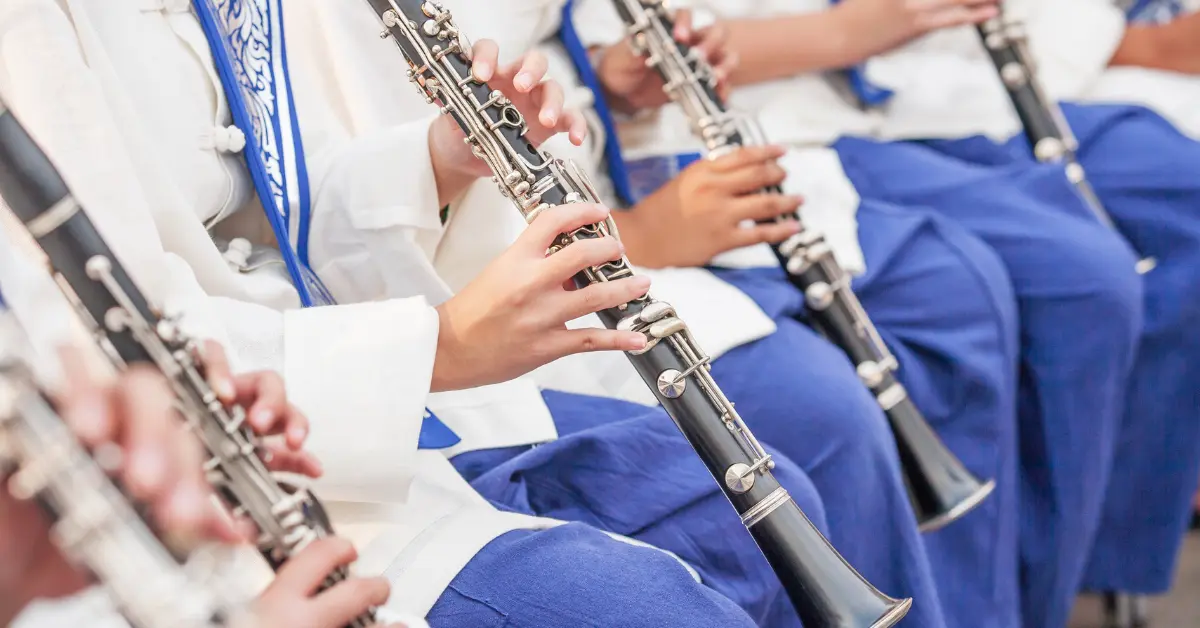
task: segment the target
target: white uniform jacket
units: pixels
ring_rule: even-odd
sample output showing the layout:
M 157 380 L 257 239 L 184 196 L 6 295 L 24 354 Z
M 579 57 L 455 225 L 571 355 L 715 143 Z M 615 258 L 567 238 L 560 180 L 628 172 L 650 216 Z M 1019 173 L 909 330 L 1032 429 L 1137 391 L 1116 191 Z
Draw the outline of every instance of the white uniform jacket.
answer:
M 439 319 L 427 300 L 419 296 L 303 310 L 280 264 L 249 269 L 228 261 L 204 227 L 215 223 L 220 235 L 270 243 L 271 237 L 229 130 L 230 116 L 200 28 L 187 3 L 132 0 L 10 0 L 0 4 L 0 93 L 50 155 L 119 257 L 152 299 L 182 313 L 195 334 L 225 341 L 240 370 L 269 368 L 284 373 L 290 397 L 312 421 L 310 447 L 323 461 L 327 475 L 314 486 L 329 507 L 340 532 L 358 544 L 364 573 L 387 573 L 395 585 L 391 607 L 422 616 L 476 551 L 496 536 L 515 527 L 545 527 L 553 522 L 496 512 L 465 484 L 440 452 L 415 451 L 435 353 Z M 303 2 L 289 0 L 287 15 L 294 85 L 304 126 L 315 211 L 319 216 L 334 206 L 415 212 L 436 205 L 426 147 L 428 119 L 390 128 L 370 143 L 352 142 L 337 103 L 323 100 L 300 52 L 325 46 Z M 37 293 L 20 285 L 31 273 L 0 270 L 10 301 Z M 354 67 L 338 67 L 336 75 L 353 84 Z

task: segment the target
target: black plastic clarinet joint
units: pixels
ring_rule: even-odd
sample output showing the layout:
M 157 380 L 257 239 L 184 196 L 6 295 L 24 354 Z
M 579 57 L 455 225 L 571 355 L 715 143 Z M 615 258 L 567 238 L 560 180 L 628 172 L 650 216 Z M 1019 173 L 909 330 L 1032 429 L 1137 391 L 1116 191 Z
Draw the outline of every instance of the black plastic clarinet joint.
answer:
M 920 530 L 932 531 L 954 522 L 982 502 L 994 489 L 994 482 L 982 482 L 970 473 L 959 459 L 947 448 L 895 378 L 893 360 L 874 331 L 872 323 L 848 285 L 849 278 L 838 265 L 830 248 L 818 233 L 807 230 L 773 248 L 777 258 L 797 288 L 806 296 L 813 325 L 852 359 L 860 377 L 887 415 L 899 450 L 901 463 Z M 727 106 L 716 93 L 712 68 L 695 50 L 673 39 L 674 26 L 661 0 L 611 0 L 634 36 L 634 47 L 648 56 L 649 62 L 663 77 L 666 92 L 686 113 L 711 155 L 746 144 L 746 137 L 731 120 Z M 772 194 L 784 194 L 780 186 L 770 186 L 763 191 Z

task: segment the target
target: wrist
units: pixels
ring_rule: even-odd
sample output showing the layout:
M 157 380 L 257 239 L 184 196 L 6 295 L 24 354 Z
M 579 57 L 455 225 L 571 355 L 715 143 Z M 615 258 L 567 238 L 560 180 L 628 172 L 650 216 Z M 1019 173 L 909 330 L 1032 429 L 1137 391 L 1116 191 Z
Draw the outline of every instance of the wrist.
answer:
M 430 126 L 427 141 L 438 194 L 439 207 L 443 207 L 453 202 L 480 176 L 478 169 L 480 165 L 469 147 L 465 144 L 455 122 L 448 116 L 444 115 L 437 117 Z
M 649 244 L 654 240 L 653 236 L 647 238 L 647 232 L 650 228 L 643 218 L 649 210 L 642 207 L 641 203 L 627 210 L 613 212 L 612 216 L 617 225 L 621 242 L 625 249 L 627 257 L 633 264 L 647 268 L 663 268 L 659 253 L 661 250 Z
M 861 64 L 876 53 L 867 43 L 869 37 L 864 36 L 870 27 L 869 23 L 865 23 L 858 14 L 854 3 L 840 3 L 822 13 L 826 26 L 819 31 L 827 34 L 824 40 L 830 59 L 830 68 L 835 69 L 845 68 Z
M 639 108 L 631 102 L 627 93 L 613 87 L 610 75 L 612 71 L 613 54 L 617 46 L 630 46 L 626 40 L 609 46 L 597 46 L 590 48 L 588 52 L 591 65 L 595 70 L 597 81 L 600 87 L 600 94 L 596 94 L 596 98 L 602 98 L 611 110 L 627 115 L 635 115 Z

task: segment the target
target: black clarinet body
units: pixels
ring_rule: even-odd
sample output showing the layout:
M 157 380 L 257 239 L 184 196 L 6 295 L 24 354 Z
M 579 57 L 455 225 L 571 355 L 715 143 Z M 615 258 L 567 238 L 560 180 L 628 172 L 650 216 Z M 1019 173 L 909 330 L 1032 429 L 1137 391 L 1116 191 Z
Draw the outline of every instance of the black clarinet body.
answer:
M 646 349 L 628 357 L 726 494 L 780 579 L 806 627 L 890 627 L 906 614 L 912 600 L 895 600 L 879 592 L 846 562 L 817 530 L 771 473 L 773 462 L 742 421 L 710 375 L 709 360 L 670 305 L 648 296 L 597 314 L 608 328 L 643 332 L 649 341 Z M 552 205 L 599 201 L 589 182 L 577 169 L 540 151 L 525 138 L 526 125 L 520 112 L 501 93 L 470 77 L 469 46 L 439 3 L 416 0 L 368 0 L 385 27 L 384 36 L 394 38 L 410 65 L 409 75 L 428 102 L 436 102 L 459 123 L 478 156 L 490 165 L 502 193 L 514 203 L 528 222 Z M 573 279 L 580 286 L 627 277 L 634 273 L 626 260 L 622 259 L 583 271 Z M 617 235 L 612 219 L 559 236 L 551 252 L 585 239 Z
M 1002 14 L 975 27 L 1007 93 L 1036 159 L 1043 163 L 1062 163 L 1069 179 L 1092 212 L 1101 223 L 1116 231 L 1116 225 L 1089 181 L 1083 167 L 1077 159 L 1078 142 L 1057 102 L 1048 97 L 1040 82 L 1034 58 L 1029 50 L 1027 37 L 1022 22 L 1007 19 Z M 1140 275 L 1149 272 L 1158 264 L 1154 257 L 1142 256 L 1135 267 Z
M 849 356 L 861 380 L 886 413 L 898 447 L 909 495 L 921 531 L 935 530 L 953 522 L 982 502 L 994 489 L 994 481 L 982 482 L 946 447 L 894 375 L 899 366 L 851 288 L 851 277 L 842 269 L 822 234 L 804 227 L 799 234 L 771 248 L 793 284 L 804 294 L 813 326 Z M 682 107 L 712 159 L 739 147 L 762 142 L 762 133 L 730 112 L 716 91 L 716 77 L 710 65 L 692 48 L 673 39 L 674 25 L 661 0 L 612 0 L 618 13 L 627 25 L 635 47 L 662 76 L 666 93 Z M 782 194 L 780 186 L 769 186 L 764 192 Z M 799 218 L 793 214 L 778 216 L 777 221 Z
M 177 398 L 179 410 L 210 456 L 204 466 L 210 481 L 232 507 L 234 516 L 248 516 L 259 529 L 258 549 L 275 570 L 317 538 L 333 535 L 322 505 L 308 491 L 286 485 L 275 478 L 262 461 L 256 437 L 245 423 L 245 411 L 238 406 L 228 410 L 206 383 L 193 339 L 187 337 L 172 318 L 160 316 L 131 278 L 75 198 L 52 163 L 17 120 L 0 103 L 0 195 L 46 253 L 58 284 L 95 334 L 98 343 L 118 366 L 146 364 L 162 372 Z M 321 589 L 331 588 L 349 576 L 344 567 L 329 575 Z M 347 625 L 356 628 L 374 625 L 374 615 L 371 611 Z

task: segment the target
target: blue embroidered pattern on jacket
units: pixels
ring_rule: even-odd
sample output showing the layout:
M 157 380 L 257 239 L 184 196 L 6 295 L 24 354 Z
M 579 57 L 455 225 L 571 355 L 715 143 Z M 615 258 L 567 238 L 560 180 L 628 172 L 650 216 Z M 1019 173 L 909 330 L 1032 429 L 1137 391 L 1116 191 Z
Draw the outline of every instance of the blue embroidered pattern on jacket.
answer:
M 1163 24 L 1168 23 L 1186 12 L 1183 5 L 1183 0 L 1137 0 L 1124 4 L 1129 22 L 1145 24 Z
M 285 195 L 284 178 L 281 163 L 277 114 L 277 99 L 273 66 L 271 19 L 267 3 L 262 0 L 212 0 L 217 17 L 222 21 L 229 55 L 234 60 L 233 67 L 237 83 L 242 89 L 245 104 L 253 125 L 253 131 L 268 174 L 276 210 L 285 220 L 289 218 L 290 208 Z

